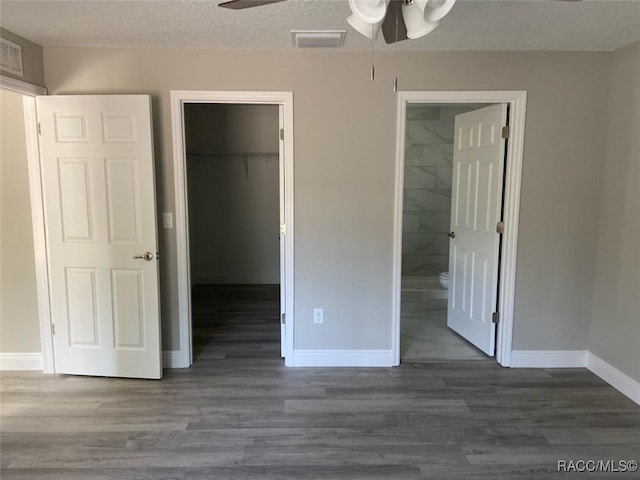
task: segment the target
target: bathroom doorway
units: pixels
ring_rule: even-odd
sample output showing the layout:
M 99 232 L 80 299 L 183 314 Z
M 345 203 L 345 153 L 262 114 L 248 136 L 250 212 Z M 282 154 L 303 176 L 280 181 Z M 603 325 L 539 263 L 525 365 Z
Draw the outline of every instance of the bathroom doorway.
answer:
M 395 292 L 394 352 L 398 361 L 475 360 L 495 356 L 500 364 L 507 366 L 510 362 L 513 295 L 521 159 L 526 96 L 525 92 L 400 92 L 398 106 L 399 131 L 396 184 Z M 483 246 L 468 239 L 473 232 L 486 232 L 495 254 L 483 255 Z M 487 167 L 486 159 L 478 160 L 494 144 L 493 157 L 500 159 Z M 478 184 L 488 185 L 487 173 L 494 171 L 485 199 Z M 453 292 L 447 289 L 450 265 L 453 270 Z M 469 149 L 473 151 L 471 162 L 462 159 Z M 466 310 L 466 323 L 459 323 L 461 310 Z M 477 215 L 482 208 L 492 213 L 486 216 Z M 460 214 L 466 209 L 467 227 Z M 459 238 L 450 226 L 454 219 Z M 478 229 L 478 217 L 487 219 Z M 456 159 L 454 163 L 454 131 L 456 144 Z M 485 115 L 494 115 L 488 124 Z M 495 229 L 503 227 L 501 235 Z M 452 216 L 452 190 L 454 207 Z
M 472 104 L 415 104 L 407 106 L 404 167 L 402 241 L 402 279 L 401 298 L 400 355 L 401 361 L 475 360 L 486 359 L 485 355 L 459 335 L 447 327 L 448 279 L 450 243 L 454 137 L 454 122 L 457 115 L 475 110 L 483 106 Z

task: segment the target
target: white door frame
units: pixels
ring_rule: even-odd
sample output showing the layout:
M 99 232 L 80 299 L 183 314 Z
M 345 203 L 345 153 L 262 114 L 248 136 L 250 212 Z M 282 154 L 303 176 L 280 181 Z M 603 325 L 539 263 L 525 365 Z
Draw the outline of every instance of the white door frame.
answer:
M 0 74 L 0 88 L 15 92 L 23 95 L 23 104 L 30 197 L 32 226 L 34 247 L 35 273 L 41 349 L 42 353 L 41 367 L 44 373 L 55 373 L 49 295 L 48 262 L 46 246 L 43 195 L 42 191 L 39 147 L 37 131 L 37 116 L 35 96 L 48 94 L 46 88 L 9 77 Z
M 401 294 L 402 230 L 406 113 L 407 104 L 451 104 L 460 103 L 485 104 L 505 103 L 509 105 L 509 136 L 507 148 L 503 219 L 504 223 L 501 252 L 499 302 L 500 320 L 497 327 L 496 359 L 499 364 L 506 367 L 511 365 L 514 299 L 521 178 L 523 155 L 526 103 L 527 91 L 406 91 L 398 93 L 397 118 L 396 174 L 393 261 L 393 301 L 392 351 L 395 364 L 400 364 L 400 318 Z
M 180 350 L 173 355 L 172 368 L 188 368 L 192 363 L 192 332 L 188 218 L 187 213 L 187 189 L 185 143 L 184 138 L 184 103 L 242 104 L 265 104 L 282 105 L 284 110 L 284 187 L 284 206 L 286 225 L 285 241 L 286 259 L 285 284 L 286 306 L 286 324 L 285 365 L 289 366 L 293 359 L 294 266 L 293 261 L 294 236 L 293 217 L 294 188 L 293 183 L 293 92 L 215 91 L 182 91 L 171 91 L 171 110 L 174 156 L 175 216 L 177 262 L 178 303 Z

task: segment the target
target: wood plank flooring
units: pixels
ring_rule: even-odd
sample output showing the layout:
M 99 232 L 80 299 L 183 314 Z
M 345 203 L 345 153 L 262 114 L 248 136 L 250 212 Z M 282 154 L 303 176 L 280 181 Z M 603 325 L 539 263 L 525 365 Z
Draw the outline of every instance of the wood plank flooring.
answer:
M 45 375 L 35 372 L 3 372 L 0 381 L 1 403 L 0 443 L 2 480 L 26 479 L 103 480 L 241 480 L 246 479 L 373 480 L 454 479 L 639 478 L 638 473 L 557 473 L 557 460 L 640 460 L 640 407 L 584 369 L 504 369 L 489 360 L 407 363 L 395 368 L 285 368 L 279 356 L 278 287 L 236 287 L 204 287 L 194 290 L 195 362 L 191 369 L 167 370 L 162 381 Z

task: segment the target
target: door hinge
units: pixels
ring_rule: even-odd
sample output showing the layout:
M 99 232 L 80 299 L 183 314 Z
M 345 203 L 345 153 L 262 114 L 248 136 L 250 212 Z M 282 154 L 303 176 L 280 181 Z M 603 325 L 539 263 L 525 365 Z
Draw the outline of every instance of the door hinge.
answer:
M 509 125 L 506 125 L 502 127 L 502 131 L 501 136 L 503 139 L 508 139 L 509 137 Z
M 286 233 L 286 223 L 285 225 L 284 223 L 280 225 L 280 233 L 281 235 L 285 235 Z
M 494 312 L 492 315 L 492 323 L 497 324 L 499 323 L 500 316 L 499 312 Z
M 283 325 L 286 324 L 286 315 L 287 314 L 283 313 L 281 315 L 281 322 Z
M 499 234 L 503 234 L 504 232 L 504 222 L 502 221 L 498 221 L 496 227 L 496 232 Z
M 279 131 L 279 134 L 280 140 L 284 140 L 284 130 L 282 127 Z
M 52 334 L 55 335 L 56 335 L 56 333 L 55 324 L 52 324 Z
M 41 135 L 41 123 L 39 122 L 38 121 L 37 126 L 38 135 Z

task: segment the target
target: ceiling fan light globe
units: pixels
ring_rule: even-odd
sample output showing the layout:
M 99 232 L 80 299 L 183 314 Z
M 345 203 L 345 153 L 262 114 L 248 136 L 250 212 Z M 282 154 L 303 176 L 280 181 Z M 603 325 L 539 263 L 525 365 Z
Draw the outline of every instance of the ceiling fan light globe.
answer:
M 362 35 L 370 39 L 374 39 L 377 38 L 379 32 L 382 24 L 382 22 L 374 23 L 369 23 L 365 22 L 359 17 L 355 14 L 351 14 L 347 19 L 348 24 Z
M 406 28 L 408 39 L 415 39 L 420 38 L 430 33 L 438 26 L 438 22 L 429 22 L 425 21 L 420 7 L 415 3 L 411 4 L 406 4 L 402 6 L 402 13 Z
M 429 0 L 424 11 L 423 17 L 425 21 L 435 23 L 433 22 L 438 22 L 448 14 L 453 7 L 456 0 Z
M 379 23 L 383 21 L 386 13 L 389 0 L 349 0 L 349 5 L 353 14 L 359 17 L 364 22 L 371 24 Z
M 434 1 L 435 0 L 414 0 L 409 4 L 403 4 L 403 7 L 412 5 L 416 8 L 418 9 L 421 14 L 424 14 L 426 8 L 428 4 Z

